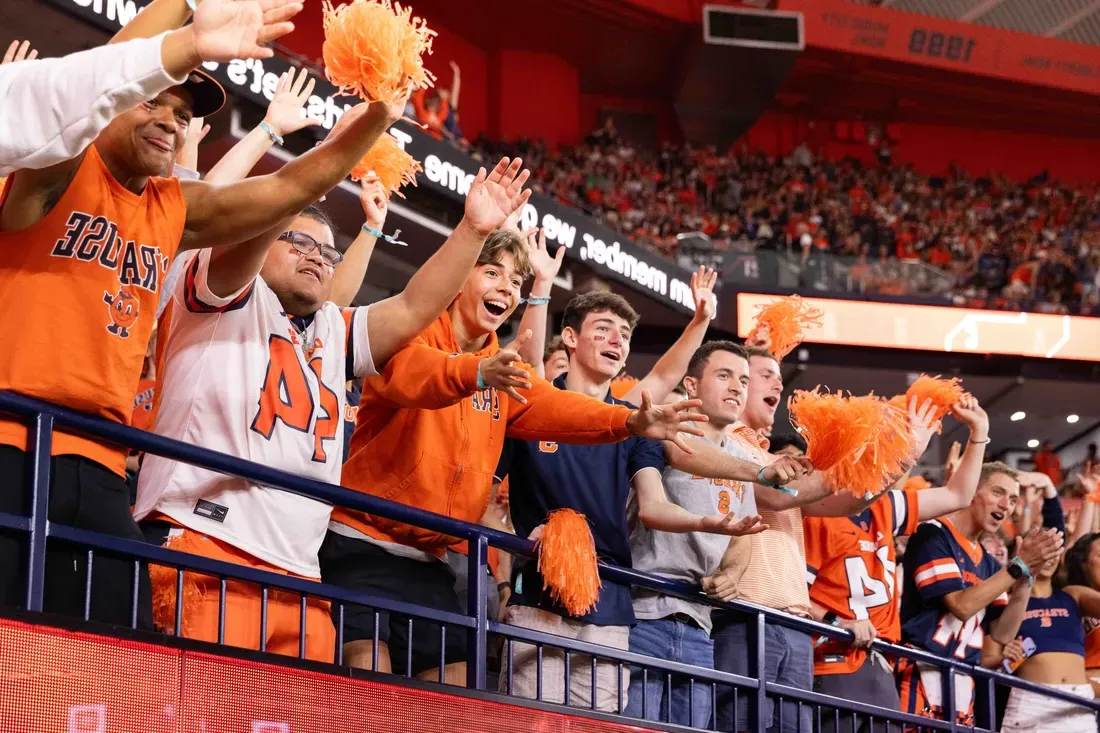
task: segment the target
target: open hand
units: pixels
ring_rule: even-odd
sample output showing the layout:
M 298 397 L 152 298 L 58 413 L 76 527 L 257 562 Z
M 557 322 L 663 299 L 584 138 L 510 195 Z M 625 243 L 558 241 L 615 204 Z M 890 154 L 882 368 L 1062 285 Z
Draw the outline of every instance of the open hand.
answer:
M 936 409 L 931 399 L 924 400 L 923 404 L 918 405 L 918 398 L 914 396 L 908 400 L 908 414 L 911 434 L 913 439 L 913 450 L 914 458 L 918 458 L 926 451 L 932 436 L 939 428 L 939 421 L 934 420 Z
M 692 273 L 690 285 L 695 309 L 695 319 L 700 320 L 704 319 L 709 322 L 715 315 L 715 297 L 713 291 L 717 278 L 717 272 L 712 268 L 705 268 L 701 265 L 697 272 Z
M 739 519 L 733 512 L 723 514 L 717 514 L 701 517 L 698 531 L 737 537 L 760 533 L 768 529 L 768 525 L 763 523 L 762 518 L 758 515 L 752 515 Z
M 639 409 L 632 411 L 627 420 L 626 426 L 632 434 L 656 440 L 669 440 L 687 454 L 693 453 L 683 440 L 681 433 L 703 437 L 703 432 L 689 423 L 706 422 L 710 419 L 704 414 L 691 411 L 702 404 L 700 400 L 687 400 L 661 405 L 655 405 L 648 390 L 643 390 L 641 394 L 641 404 Z
M 514 160 L 502 158 L 490 173 L 486 173 L 485 169 L 481 168 L 471 185 L 465 204 L 465 220 L 483 237 L 502 226 L 510 215 L 522 208 L 530 196 L 530 190 L 522 189 L 531 172 L 527 170 L 521 170 L 522 160 L 518 158 Z
M 281 137 L 310 126 L 319 126 L 320 122 L 304 115 L 302 111 L 314 89 L 316 80 L 310 77 L 307 69 L 300 69 L 295 80 L 295 70 L 292 68 L 285 73 L 280 78 L 264 119 L 275 134 Z
M 483 383 L 488 387 L 494 388 L 505 393 L 523 405 L 528 401 L 517 390 L 531 388 L 530 375 L 527 370 L 513 366 L 513 362 L 521 361 L 518 351 L 532 338 L 532 333 L 528 328 L 506 349 L 502 349 L 493 356 L 482 359 L 479 365 L 479 374 Z
M 192 26 L 197 54 L 205 61 L 229 62 L 238 59 L 270 59 L 274 54 L 273 50 L 263 46 L 291 32 L 295 27 L 290 21 L 303 7 L 301 0 L 203 0 L 195 11 Z
M 1039 569 L 1048 562 L 1055 560 L 1060 556 L 1064 541 L 1063 533 L 1054 528 L 1039 530 L 1034 530 L 1022 538 L 1017 538 L 1017 557 L 1027 565 L 1032 575 L 1036 575 Z
M 388 200 L 386 194 L 386 190 L 375 175 L 371 172 L 361 182 L 360 201 L 364 211 L 366 225 L 378 231 L 383 229 L 388 209 Z
M 17 40 L 11 43 L 3 57 L 0 61 L 0 66 L 26 60 L 33 60 L 37 58 L 38 54 L 37 49 L 31 49 L 29 41 L 23 41 L 22 44 Z
M 961 445 L 958 441 L 954 441 L 950 449 L 945 464 L 944 470 L 945 476 L 945 481 L 949 479 L 957 469 L 961 462 L 961 456 L 962 450 Z
M 558 247 L 557 251 L 552 257 L 547 250 L 545 228 L 536 228 L 524 233 L 528 250 L 529 259 L 533 272 L 535 281 L 544 283 L 552 282 L 559 272 L 563 262 L 566 248 L 564 245 Z

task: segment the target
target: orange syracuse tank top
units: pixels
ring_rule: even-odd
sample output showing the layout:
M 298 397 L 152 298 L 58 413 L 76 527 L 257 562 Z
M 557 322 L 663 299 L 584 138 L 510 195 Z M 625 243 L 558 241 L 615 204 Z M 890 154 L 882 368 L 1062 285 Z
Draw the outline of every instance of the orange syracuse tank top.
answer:
M 151 178 L 141 196 L 132 193 L 115 180 L 92 145 L 58 204 L 39 222 L 20 232 L 0 232 L 0 316 L 9 324 L 4 358 L 0 360 L 0 390 L 9 390 L 123 424 L 130 423 L 145 352 L 154 322 L 160 285 L 180 242 L 185 223 L 186 205 L 178 179 Z M 57 431 L 53 434 L 52 455 L 81 454 L 124 477 L 126 449 L 118 445 Z M 23 422 L 0 416 L 0 444 L 27 450 L 27 431 Z M 0 198 L 0 209 L 7 197 L 6 190 Z

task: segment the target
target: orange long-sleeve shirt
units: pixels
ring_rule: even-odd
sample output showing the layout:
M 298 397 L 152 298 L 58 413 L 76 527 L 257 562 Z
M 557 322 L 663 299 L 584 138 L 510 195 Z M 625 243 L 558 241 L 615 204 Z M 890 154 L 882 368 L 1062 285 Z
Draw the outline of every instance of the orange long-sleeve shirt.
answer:
M 525 405 L 494 389 L 477 389 L 478 362 L 500 351 L 495 333 L 482 351 L 462 354 L 446 311 L 433 325 L 390 359 L 382 373 L 365 380 L 356 427 L 341 479 L 345 487 L 469 522 L 477 522 L 486 510 L 491 492 L 491 485 L 505 437 L 585 444 L 612 443 L 630 436 L 625 423 L 631 410 L 558 389 L 532 372 Z M 372 515 L 336 507 L 331 519 L 376 539 L 399 543 L 440 556 L 454 538 Z

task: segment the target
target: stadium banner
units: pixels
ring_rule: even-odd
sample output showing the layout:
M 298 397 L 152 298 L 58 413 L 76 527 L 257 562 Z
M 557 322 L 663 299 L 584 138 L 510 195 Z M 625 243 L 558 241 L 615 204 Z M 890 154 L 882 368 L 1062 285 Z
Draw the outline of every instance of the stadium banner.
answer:
M 867 347 L 1094 361 L 1100 360 L 1100 318 L 994 311 L 953 307 L 805 297 L 803 301 L 823 312 L 822 327 L 809 329 L 805 342 L 810 343 Z M 757 307 L 775 301 L 778 296 L 744 292 L 737 293 L 737 335 L 744 339 L 753 328 Z
M 519 720 L 525 730 L 564 733 L 631 733 L 636 727 L 456 695 L 335 675 L 5 620 L 0 622 L 0 730 L 10 733 L 326 733 L 349 731 L 375 731 L 389 733 L 467 733 L 471 731 L 515 731 Z
M 694 304 L 690 289 L 691 271 L 646 250 L 596 222 L 581 212 L 558 203 L 549 197 L 533 193 L 523 213 L 522 227 L 540 226 L 545 228 L 549 247 L 553 252 L 558 245 L 567 247 L 567 257 L 580 261 L 602 277 L 622 283 L 683 313 L 694 313 Z M 407 151 L 423 165 L 424 171 L 418 175 L 418 184 L 459 202 L 463 201 L 473 179 L 482 164 L 452 145 L 436 139 L 409 122 L 400 122 L 390 130 Z M 291 67 L 290 61 L 278 55 L 266 60 L 233 61 L 227 64 L 207 63 L 203 67 L 223 85 L 229 93 L 244 97 L 265 108 L 272 99 L 280 76 Z M 113 34 L 153 0 L 47 0 L 52 4 Z M 361 100 L 339 94 L 336 87 L 323 78 L 318 78 L 314 91 L 305 107 L 305 115 L 320 122 L 320 128 L 309 128 L 318 137 L 323 137 L 344 112 Z
M 890 60 L 994 77 L 1016 82 L 1100 96 L 1100 47 L 1026 34 L 947 19 L 854 3 L 847 0 L 779 0 L 778 10 L 803 12 L 806 46 L 878 57 Z

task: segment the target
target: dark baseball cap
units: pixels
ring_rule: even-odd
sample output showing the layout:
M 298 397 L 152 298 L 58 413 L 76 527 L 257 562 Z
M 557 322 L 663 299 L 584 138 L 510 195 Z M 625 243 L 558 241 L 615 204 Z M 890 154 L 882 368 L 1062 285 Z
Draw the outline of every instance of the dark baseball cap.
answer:
M 207 117 L 219 111 L 225 104 L 227 100 L 226 92 L 220 83 L 212 76 L 200 68 L 191 72 L 185 82 L 179 85 L 191 95 L 193 103 L 193 115 L 197 117 Z

